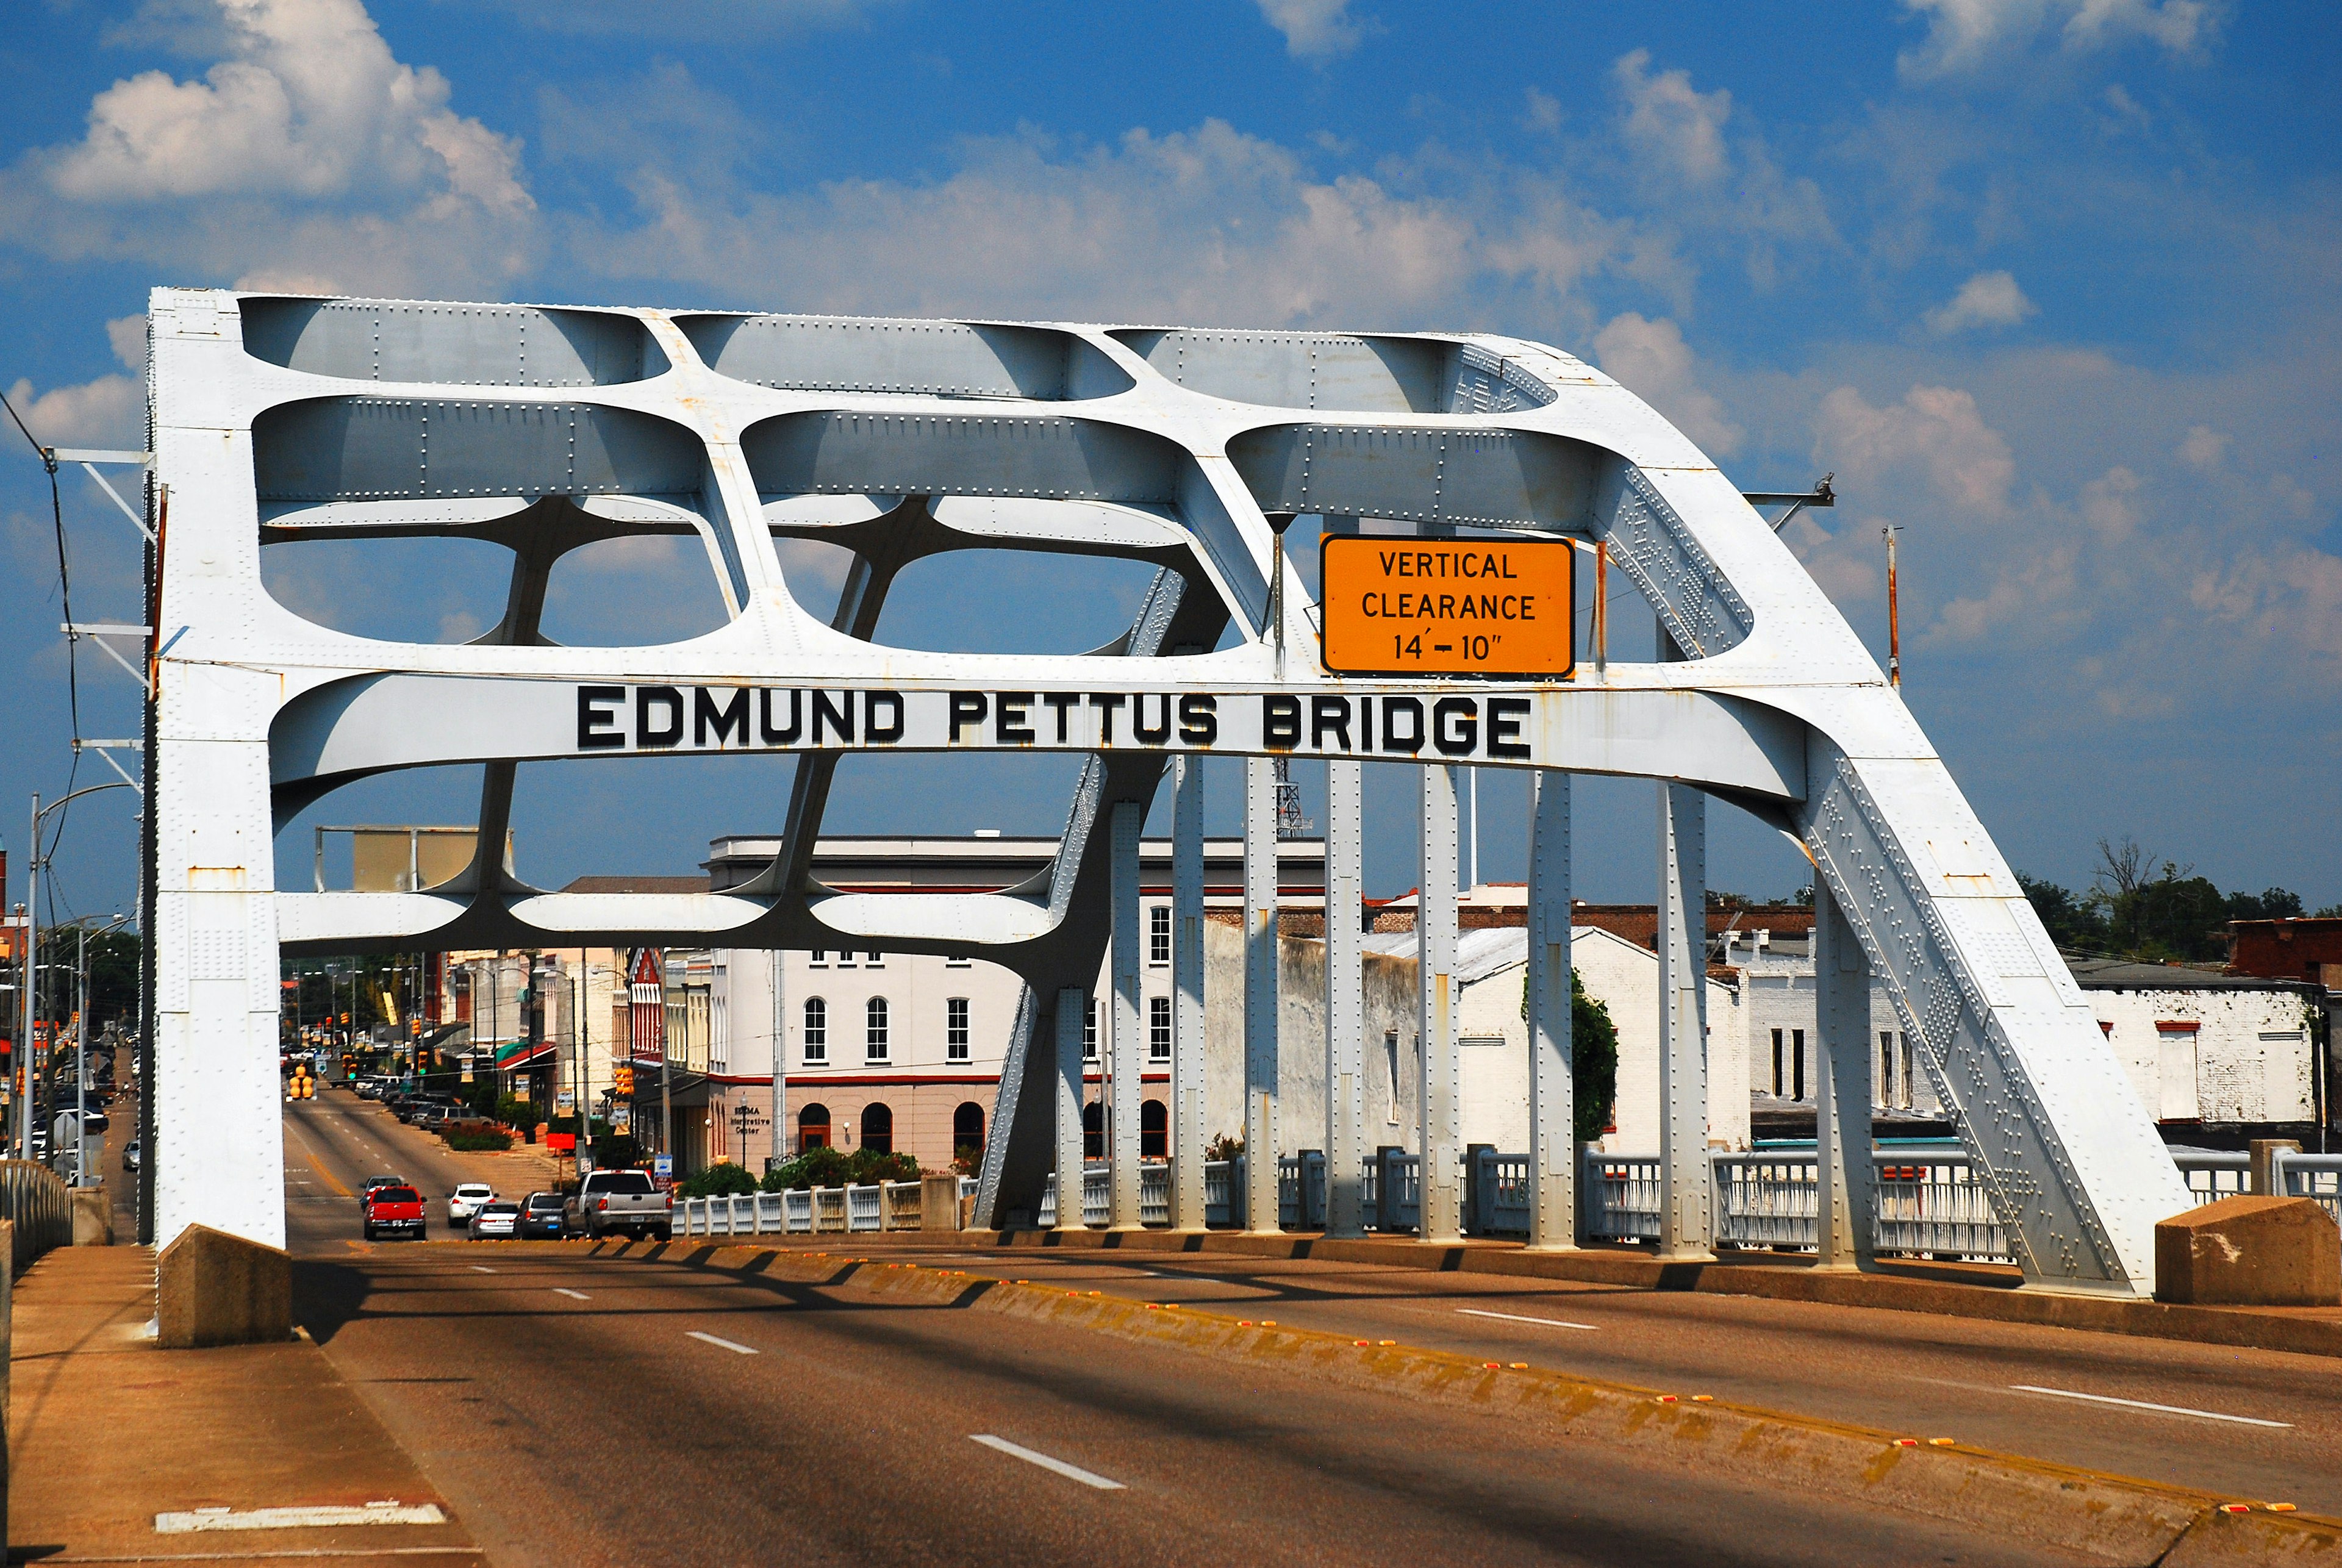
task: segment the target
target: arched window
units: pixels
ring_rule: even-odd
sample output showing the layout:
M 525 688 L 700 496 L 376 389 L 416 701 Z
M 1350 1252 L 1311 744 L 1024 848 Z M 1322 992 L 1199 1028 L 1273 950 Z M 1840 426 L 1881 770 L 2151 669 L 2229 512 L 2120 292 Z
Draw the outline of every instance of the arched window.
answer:
M 886 998 L 874 995 L 866 1004 L 866 1061 L 872 1063 L 885 1063 L 890 1059 L 889 1006 Z
M 872 1103 L 866 1105 L 862 1114 L 863 1129 L 862 1139 L 864 1148 L 878 1154 L 893 1153 L 892 1115 L 890 1107 L 883 1103 Z
M 966 1161 L 972 1164 L 982 1153 L 985 1132 L 985 1117 L 982 1106 L 976 1102 L 963 1102 L 956 1108 L 953 1122 L 953 1144 L 955 1159 Z
M 807 998 L 804 1004 L 803 1059 L 807 1064 L 826 1063 L 827 1059 L 826 1047 L 826 1028 L 827 1012 L 826 1000 L 818 996 Z
M 807 1104 L 798 1114 L 798 1137 L 800 1152 L 813 1148 L 829 1146 L 831 1142 L 830 1114 L 826 1107 L 819 1104 Z
M 1148 1100 L 1142 1103 L 1140 1110 L 1140 1154 L 1142 1158 L 1159 1159 L 1167 1157 L 1167 1107 L 1162 1101 Z
M 1105 1149 L 1103 1105 L 1101 1102 L 1092 1102 L 1085 1105 L 1083 1115 L 1084 1143 L 1084 1158 L 1093 1160 L 1105 1158 Z

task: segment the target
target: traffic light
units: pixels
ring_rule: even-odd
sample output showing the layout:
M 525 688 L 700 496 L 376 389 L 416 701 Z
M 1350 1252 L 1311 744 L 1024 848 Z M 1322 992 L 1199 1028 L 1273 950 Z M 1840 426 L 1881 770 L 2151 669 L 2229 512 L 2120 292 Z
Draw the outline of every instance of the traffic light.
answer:
M 614 1067 L 614 1090 L 618 1096 L 630 1098 L 634 1094 L 633 1070 L 630 1064 Z

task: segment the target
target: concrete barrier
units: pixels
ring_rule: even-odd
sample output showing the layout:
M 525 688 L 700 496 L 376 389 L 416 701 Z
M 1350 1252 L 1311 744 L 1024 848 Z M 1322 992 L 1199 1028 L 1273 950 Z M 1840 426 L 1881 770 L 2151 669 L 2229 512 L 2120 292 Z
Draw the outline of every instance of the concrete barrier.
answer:
M 158 1343 L 166 1350 L 283 1341 L 291 1335 L 289 1257 L 285 1252 L 200 1225 L 191 1225 L 160 1253 L 156 1261 Z
M 924 1175 L 922 1179 L 920 1230 L 929 1232 L 957 1232 L 961 1227 L 960 1214 L 959 1177 L 955 1174 Z
M 77 1246 L 112 1246 L 115 1242 L 114 1208 L 110 1194 L 103 1187 L 70 1189 L 71 1223 L 71 1244 Z
M 2171 1303 L 2243 1306 L 2316 1306 L 2342 1304 L 2342 1233 L 2319 1204 L 2311 1199 L 2242 1194 L 2225 1198 L 2158 1223 L 2156 1227 L 2157 1300 Z

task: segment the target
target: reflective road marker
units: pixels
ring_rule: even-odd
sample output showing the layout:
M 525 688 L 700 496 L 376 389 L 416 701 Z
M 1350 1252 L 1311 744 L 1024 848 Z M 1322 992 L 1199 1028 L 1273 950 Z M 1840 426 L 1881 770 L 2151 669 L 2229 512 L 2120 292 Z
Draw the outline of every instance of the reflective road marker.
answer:
M 496 1270 L 489 1266 L 474 1264 L 470 1266 L 473 1272 L 477 1272 L 485 1273 L 495 1273 Z
M 687 1331 L 687 1337 L 741 1354 L 747 1355 L 760 1353 L 753 1348 L 711 1334 L 697 1331 Z
M 554 1287 L 554 1293 L 579 1301 L 584 1301 L 591 1299 L 586 1293 L 571 1289 L 560 1287 Z
M 1596 1325 L 1518 1314 L 1475 1309 L 1455 1309 L 1461 1314 L 1577 1330 L 1596 1331 Z
M 1124 1484 L 1046 1454 L 1021 1446 L 989 1433 L 970 1434 L 970 1440 L 1098 1490 L 1123 1490 Z
M 2293 1423 L 2131 1400 L 2033 1385 L 2008 1385 L 2016 1391 L 2196 1418 L 2269 1428 L 2290 1429 Z

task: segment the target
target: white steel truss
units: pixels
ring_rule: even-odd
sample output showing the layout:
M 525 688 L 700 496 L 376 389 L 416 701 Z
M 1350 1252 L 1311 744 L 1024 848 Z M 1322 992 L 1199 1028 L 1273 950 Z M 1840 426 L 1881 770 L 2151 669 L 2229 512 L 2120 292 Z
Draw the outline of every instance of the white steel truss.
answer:
M 1278 333 L 332 299 L 157 289 L 150 305 L 155 474 L 167 498 L 154 637 L 157 1243 L 195 1222 L 283 1244 L 275 1051 L 279 953 L 630 942 L 982 952 L 1027 982 L 986 1154 L 980 1215 L 1033 1210 L 1054 1162 L 1056 1010 L 1088 994 L 1107 938 L 1116 806 L 1143 812 L 1175 758 L 1204 754 L 1366 759 L 1654 777 L 1689 812 L 1704 791 L 1749 810 L 1801 842 L 1910 1030 L 2031 1279 L 2072 1289 L 2151 1290 L 2152 1226 L 2187 1199 L 2145 1112 L 2007 867 L 1903 704 L 1833 606 L 1717 467 L 1640 400 L 1566 353 L 1493 335 Z M 1670 659 L 1582 666 L 1569 682 L 1334 678 L 1318 668 L 1315 605 L 1276 537 L 1300 514 L 1597 542 L 1656 611 Z M 532 760 L 709 754 L 800 754 L 782 851 L 765 875 L 720 894 L 565 894 L 524 885 L 502 863 L 515 765 Z M 836 760 L 846 751 L 1086 752 L 1053 870 L 1001 894 L 872 895 L 829 890 L 809 870 Z M 894 576 L 925 556 L 969 547 L 1084 554 L 1153 564 L 1157 575 L 1124 635 L 1085 656 L 976 655 L 879 646 L 873 634 Z M 500 624 L 463 645 L 392 644 L 325 629 L 275 601 L 259 573 L 265 542 L 427 536 L 489 540 L 515 554 Z M 276 826 L 338 785 L 397 768 L 485 764 L 475 863 L 440 886 L 381 894 L 281 889 L 271 844 Z M 696 540 L 722 592 L 726 623 L 708 634 L 654 646 L 559 647 L 538 630 L 553 564 L 587 543 L 647 534 Z M 776 540 L 844 544 L 855 564 L 826 624 L 791 594 Z M 1696 854 L 1685 848 L 1673 890 L 1697 925 Z

